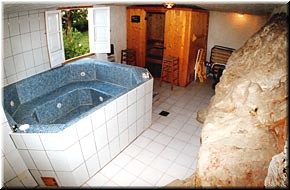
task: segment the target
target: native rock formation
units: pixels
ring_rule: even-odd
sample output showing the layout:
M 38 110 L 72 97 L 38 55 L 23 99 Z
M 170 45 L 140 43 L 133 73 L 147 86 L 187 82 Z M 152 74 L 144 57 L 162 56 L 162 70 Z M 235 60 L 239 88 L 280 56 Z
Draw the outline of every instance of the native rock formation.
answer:
M 273 156 L 268 169 L 268 174 L 265 180 L 265 187 L 274 188 L 284 188 L 288 187 L 288 180 L 289 170 L 288 143 L 288 139 L 286 145 L 285 143 L 284 151 L 277 155 Z
M 287 112 L 288 100 L 288 20 L 287 14 L 276 14 L 255 34 L 239 49 L 235 51 L 229 59 L 220 81 L 216 87 L 215 94 L 206 110 L 206 115 L 201 135 L 201 144 L 196 172 L 190 177 L 185 180 L 175 180 L 167 186 L 215 187 L 265 187 L 264 182 L 267 175 L 270 162 L 273 156 L 283 151 L 288 134 L 287 130 L 288 118 Z

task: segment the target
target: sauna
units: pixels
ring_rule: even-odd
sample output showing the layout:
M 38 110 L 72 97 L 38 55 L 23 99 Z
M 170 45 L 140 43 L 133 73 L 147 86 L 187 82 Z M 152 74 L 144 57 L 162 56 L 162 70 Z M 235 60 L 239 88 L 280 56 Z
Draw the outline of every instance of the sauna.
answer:
M 164 56 L 174 56 L 179 58 L 179 77 L 178 82 L 179 86 L 185 87 L 192 81 L 192 77 L 189 77 L 193 74 L 195 61 L 197 54 L 197 50 L 200 48 L 207 49 L 208 24 L 209 20 L 209 15 L 208 11 L 193 8 L 183 7 L 176 7 L 173 9 L 168 9 L 157 6 L 132 6 L 127 8 L 127 47 L 136 50 L 137 62 L 137 66 L 142 67 L 146 67 L 152 74 L 155 79 L 160 77 L 161 66 L 162 60 Z M 203 59 L 205 60 L 205 55 Z

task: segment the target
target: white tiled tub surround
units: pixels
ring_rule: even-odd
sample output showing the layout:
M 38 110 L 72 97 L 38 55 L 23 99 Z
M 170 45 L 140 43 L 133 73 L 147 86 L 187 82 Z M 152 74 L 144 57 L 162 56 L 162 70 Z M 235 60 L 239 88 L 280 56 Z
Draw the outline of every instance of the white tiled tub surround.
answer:
M 0 128 L 1 134 L 1 159 L 3 172 L 1 177 L 2 177 L 0 185 L 1 189 L 3 187 L 1 186 L 8 188 L 23 187 L 27 187 L 31 188 L 37 186 L 37 184 L 28 170 L 27 166 L 26 165 L 21 157 L 20 153 L 17 149 L 9 135 L 10 132 L 11 134 L 11 129 L 5 116 L 4 111 L 1 106 L 0 112 L 1 130 Z
M 81 186 L 122 151 L 126 147 L 147 128 L 151 125 L 153 85 L 153 78 L 136 88 L 121 96 L 61 132 L 57 133 L 12 133 L 10 134 L 20 154 L 32 175 L 40 186 L 45 186 L 40 177 L 55 177 L 59 186 Z

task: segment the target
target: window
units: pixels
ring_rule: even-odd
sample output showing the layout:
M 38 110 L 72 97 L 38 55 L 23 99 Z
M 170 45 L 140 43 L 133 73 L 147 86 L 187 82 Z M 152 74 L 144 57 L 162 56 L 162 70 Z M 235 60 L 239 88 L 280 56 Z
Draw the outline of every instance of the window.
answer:
M 51 68 L 59 66 L 65 61 L 64 50 L 63 40 L 62 31 L 61 12 L 62 11 L 57 10 L 55 11 L 49 11 L 45 12 L 46 26 L 46 31 L 48 47 L 49 57 Z
M 96 8 L 88 8 L 88 13 L 89 35 L 89 44 L 91 53 L 110 53 L 110 7 L 98 7 Z M 46 30 L 48 46 L 49 57 L 51 66 L 51 68 L 61 66 L 65 59 L 63 39 L 62 32 L 62 27 L 61 10 L 57 10 L 53 11 L 45 11 L 46 25 Z
M 89 47 L 88 26 L 88 10 L 87 8 L 83 8 L 65 9 L 61 8 L 62 15 L 63 39 L 64 43 L 65 57 L 66 59 L 70 59 L 79 56 L 81 56 L 90 52 Z
M 97 7 L 99 8 L 94 8 L 88 9 L 89 27 L 89 34 L 90 52 L 93 53 L 110 53 L 110 11 L 109 7 Z

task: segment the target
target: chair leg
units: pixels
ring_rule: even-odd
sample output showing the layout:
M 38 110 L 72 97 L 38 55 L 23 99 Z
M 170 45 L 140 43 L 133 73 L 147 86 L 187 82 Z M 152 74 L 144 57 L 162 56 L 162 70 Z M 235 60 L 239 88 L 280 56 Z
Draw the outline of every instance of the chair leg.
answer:
M 159 81 L 160 80 L 159 86 L 161 87 L 162 86 L 162 82 L 164 75 L 164 71 L 165 67 L 164 69 L 165 65 L 163 64 L 162 63 L 161 74 Z
M 170 72 L 171 76 L 171 81 L 170 79 L 171 85 L 171 92 L 173 89 L 173 84 L 175 79 L 174 78 L 174 71 L 173 64 L 171 64 L 170 68 L 171 66 L 171 74 Z

